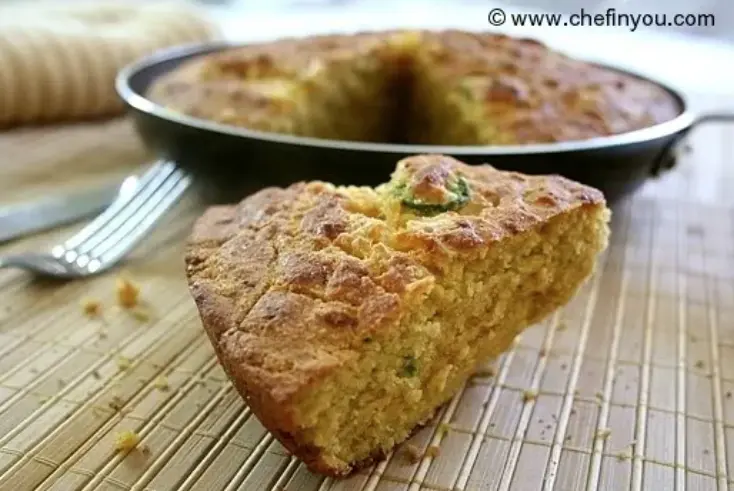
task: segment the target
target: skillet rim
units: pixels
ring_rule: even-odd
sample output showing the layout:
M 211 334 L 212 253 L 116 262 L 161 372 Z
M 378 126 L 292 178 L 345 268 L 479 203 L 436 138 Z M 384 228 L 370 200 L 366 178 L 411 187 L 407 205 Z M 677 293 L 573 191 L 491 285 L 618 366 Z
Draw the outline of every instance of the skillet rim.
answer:
M 174 64 L 164 72 L 169 72 L 184 61 L 197 56 L 253 44 L 249 43 L 217 40 L 179 45 L 159 50 L 126 65 L 116 74 L 115 85 L 117 93 L 128 106 L 145 114 L 188 127 L 231 136 L 291 145 L 316 148 L 400 154 L 445 154 L 459 156 L 508 156 L 591 151 L 645 143 L 677 134 L 690 128 L 696 123 L 698 116 L 691 111 L 687 99 L 682 93 L 659 81 L 634 71 L 619 68 L 610 64 L 586 61 L 597 66 L 626 74 L 650 82 L 665 90 L 677 100 L 681 109 L 677 116 L 665 122 L 628 132 L 579 140 L 550 143 L 539 143 L 515 145 L 432 145 L 381 143 L 326 139 L 255 130 L 189 116 L 167 108 L 152 101 L 132 87 L 131 82 L 137 77 L 166 64 Z

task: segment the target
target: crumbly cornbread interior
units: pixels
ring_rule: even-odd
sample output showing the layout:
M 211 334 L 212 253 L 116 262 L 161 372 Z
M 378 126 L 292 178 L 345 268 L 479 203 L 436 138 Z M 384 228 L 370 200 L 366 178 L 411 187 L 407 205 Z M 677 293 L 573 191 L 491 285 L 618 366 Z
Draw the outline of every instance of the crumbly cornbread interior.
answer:
M 322 449 L 325 459 L 337 469 L 370 457 L 378 449 L 385 452 L 405 439 L 417 425 L 426 422 L 438 407 L 450 398 L 478 365 L 504 352 L 523 328 L 539 321 L 569 300 L 582 282 L 592 272 L 597 254 L 606 242 L 605 210 L 600 208 L 591 213 L 580 208 L 541 226 L 495 244 L 472 258 L 458 257 L 444 265 L 441 276 L 432 278 L 433 286 L 427 294 L 413 296 L 404 308 L 409 312 L 393 329 L 376 332 L 364 341 L 364 347 L 359 357 L 322 382 L 296 406 L 297 422 L 303 428 L 305 440 Z M 375 201 L 384 200 L 386 191 L 374 194 Z M 422 218 L 410 217 L 413 226 Z M 399 224 L 406 217 L 393 217 Z
M 527 176 L 483 166 L 470 166 L 445 156 L 426 155 L 402 159 L 389 182 L 375 188 L 334 186 L 323 182 L 297 183 L 285 189 L 266 189 L 237 205 L 211 209 L 196 227 L 187 257 L 189 281 L 207 330 L 225 369 L 263 423 L 312 469 L 332 475 L 345 475 L 387 453 L 433 415 L 482 363 L 506 350 L 521 330 L 542 319 L 567 302 L 593 270 L 598 255 L 607 245 L 609 211 L 600 192 L 558 176 Z

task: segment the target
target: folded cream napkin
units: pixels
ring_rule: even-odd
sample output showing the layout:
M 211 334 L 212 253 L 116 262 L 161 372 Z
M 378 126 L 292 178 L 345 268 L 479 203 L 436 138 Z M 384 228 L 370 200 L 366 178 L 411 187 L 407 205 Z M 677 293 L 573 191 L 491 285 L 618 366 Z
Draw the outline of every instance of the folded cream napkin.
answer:
M 114 3 L 100 1 L 92 3 L 38 3 L 29 5 L 0 7 L 0 128 L 21 124 L 92 118 L 120 113 L 123 107 L 114 87 L 114 79 L 119 69 L 142 56 L 164 47 L 218 38 L 217 28 L 198 10 L 182 3 L 126 2 Z

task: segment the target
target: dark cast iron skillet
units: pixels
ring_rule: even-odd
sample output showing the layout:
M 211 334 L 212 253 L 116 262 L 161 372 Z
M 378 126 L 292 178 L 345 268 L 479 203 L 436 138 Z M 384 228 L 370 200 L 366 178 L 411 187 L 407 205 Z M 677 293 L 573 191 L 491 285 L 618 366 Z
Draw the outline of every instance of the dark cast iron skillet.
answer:
M 163 158 L 172 160 L 192 174 L 207 200 L 214 202 L 233 202 L 258 189 L 267 186 L 284 186 L 300 180 L 323 180 L 341 184 L 373 185 L 387 181 L 399 158 L 420 153 L 442 153 L 475 164 L 488 163 L 498 168 L 532 174 L 559 174 L 600 189 L 610 204 L 633 192 L 649 178 L 675 166 L 676 145 L 696 125 L 706 121 L 734 121 L 734 113 L 693 113 L 681 93 L 654 81 L 675 96 L 680 106 L 680 114 L 672 120 L 646 128 L 621 134 L 567 142 L 504 146 L 442 146 L 338 141 L 256 131 L 187 116 L 164 108 L 144 96 L 153 81 L 191 58 L 236 46 L 228 43 L 207 43 L 175 47 L 158 52 L 126 67 L 117 76 L 116 89 L 131 111 L 138 132 L 146 144 Z M 358 113 L 346 117 L 359 117 Z

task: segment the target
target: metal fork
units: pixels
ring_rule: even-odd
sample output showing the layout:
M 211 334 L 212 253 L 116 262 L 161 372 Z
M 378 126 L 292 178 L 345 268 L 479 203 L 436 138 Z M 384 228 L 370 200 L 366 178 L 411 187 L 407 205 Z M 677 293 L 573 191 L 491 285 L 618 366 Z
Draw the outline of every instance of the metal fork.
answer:
M 75 278 L 89 276 L 100 273 L 112 267 L 136 245 L 164 214 L 184 194 L 191 182 L 190 176 L 170 161 L 158 161 L 138 178 L 128 178 L 123 184 L 118 195 L 108 208 L 84 228 L 64 242 L 54 246 L 47 253 L 25 253 L 0 257 L 0 267 L 17 267 L 39 275 L 61 278 Z

